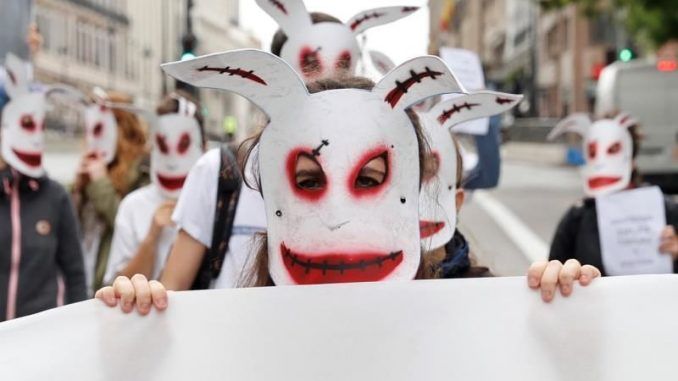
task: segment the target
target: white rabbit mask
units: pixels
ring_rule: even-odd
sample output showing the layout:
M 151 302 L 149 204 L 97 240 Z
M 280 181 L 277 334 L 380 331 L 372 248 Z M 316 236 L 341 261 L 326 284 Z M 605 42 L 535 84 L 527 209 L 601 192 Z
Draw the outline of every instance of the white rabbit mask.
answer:
M 28 64 L 9 52 L 5 60 L 8 79 L 5 85 L 10 100 L 5 106 L 2 112 L 2 125 L 0 131 L 1 152 L 4 159 L 9 165 L 20 173 L 30 177 L 37 178 L 43 176 L 45 172 L 42 163 L 44 148 L 44 124 L 47 105 L 45 92 L 31 92 L 29 87 L 31 79 L 27 65 Z
M 257 4 L 277 22 L 287 37 L 279 55 L 290 64 L 307 81 L 322 78 L 334 78 L 343 75 L 354 73 L 357 62 L 361 55 L 359 45 L 356 36 L 370 28 L 392 22 L 409 15 L 416 11 L 419 7 L 397 6 L 378 8 L 361 12 L 353 17 L 346 23 L 326 22 L 314 23 L 302 0 L 256 0 Z
M 203 153 L 200 127 L 195 117 L 197 109 L 196 105 L 182 97 L 176 97 L 179 107 L 178 112 L 159 116 L 153 124 L 153 146 L 151 154 L 151 174 L 153 182 L 165 197 L 172 199 L 178 198 L 189 171 Z
M 457 151 L 451 136 L 455 126 L 466 121 L 498 114 L 507 110 L 518 104 L 523 96 L 489 91 L 478 91 L 455 98 L 439 102 L 430 111 L 420 114 L 420 119 L 429 142 L 434 163 L 435 172 L 425 179 L 420 196 L 420 227 L 423 246 L 425 250 L 432 250 L 443 246 L 449 242 L 453 237 L 456 225 L 456 198 L 457 166 Z
M 85 121 L 85 136 L 87 152 L 93 153 L 97 153 L 102 156 L 106 164 L 110 164 L 115 159 L 117 146 L 118 134 L 118 126 L 112 109 L 104 104 L 93 103 L 86 107 L 84 111 Z
M 602 119 L 592 123 L 587 114 L 578 113 L 570 116 L 559 122 L 547 138 L 553 139 L 565 132 L 573 132 L 582 136 L 582 147 L 586 157 L 586 163 L 581 169 L 584 191 L 587 196 L 592 197 L 604 195 L 625 189 L 629 186 L 633 167 L 633 143 L 628 128 L 637 123 L 629 114 L 622 113 L 613 119 Z
M 270 122 L 262 134 L 259 149 L 260 176 L 268 223 L 269 272 L 276 285 L 413 279 L 419 266 L 421 252 L 418 223 L 419 157 L 417 136 L 405 109 L 414 103 L 431 96 L 449 92 L 464 92 L 443 61 L 435 57 L 421 57 L 408 61 L 391 72 L 371 90 L 348 89 L 330 90 L 309 94 L 301 79 L 289 65 L 274 55 L 255 50 L 241 50 L 210 55 L 191 60 L 163 65 L 163 69 L 173 77 L 198 87 L 208 87 L 232 91 L 246 97 L 256 104 L 268 115 Z M 314 161 L 322 173 L 322 186 L 309 188 L 299 186 L 297 167 L 300 157 Z M 359 180 L 368 162 L 382 159 L 386 168 L 382 183 L 364 188 Z

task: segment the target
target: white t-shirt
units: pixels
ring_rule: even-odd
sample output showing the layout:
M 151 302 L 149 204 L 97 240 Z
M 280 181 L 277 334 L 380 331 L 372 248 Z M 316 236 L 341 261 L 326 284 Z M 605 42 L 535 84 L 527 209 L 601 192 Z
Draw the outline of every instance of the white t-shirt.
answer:
M 116 276 L 133 258 L 149 232 L 155 212 L 160 205 L 167 200 L 156 186 L 152 184 L 136 190 L 127 195 L 121 202 L 116 216 L 114 232 L 104 282 L 108 284 L 112 283 Z M 152 279 L 158 279 L 164 266 L 177 232 L 175 227 L 164 227 L 159 236 L 157 242 L 154 267 L 152 273 Z
M 176 207 L 171 218 L 178 227 L 207 247 L 211 246 L 221 158 L 220 149 L 216 148 L 209 151 L 202 156 L 190 171 L 183 188 Z M 247 265 L 250 265 L 249 255 L 252 251 L 253 233 L 266 231 L 266 218 L 263 199 L 260 194 L 243 184 L 239 197 L 228 250 L 225 256 L 220 274 L 213 284 L 212 288 L 230 288 L 235 287 Z

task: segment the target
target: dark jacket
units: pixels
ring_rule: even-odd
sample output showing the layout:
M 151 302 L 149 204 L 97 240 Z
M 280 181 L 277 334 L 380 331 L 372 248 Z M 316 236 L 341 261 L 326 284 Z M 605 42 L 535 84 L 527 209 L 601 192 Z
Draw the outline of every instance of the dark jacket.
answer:
M 606 274 L 602 259 L 597 221 L 597 215 L 595 199 L 587 198 L 581 203 L 570 208 L 558 225 L 552 242 L 549 256 L 549 260 L 558 260 L 564 263 L 568 259 L 577 259 L 580 263 L 592 265 L 598 268 L 604 276 Z M 665 203 L 666 220 L 668 225 L 673 225 L 678 231 L 678 206 L 667 199 Z M 678 262 L 674 262 L 674 273 L 678 273 Z
M 465 238 L 462 233 L 456 230 L 452 240 L 447 243 L 445 247 L 446 255 L 444 259 L 439 265 L 439 272 L 438 274 L 440 278 L 465 278 L 488 277 L 492 276 L 488 268 L 482 267 L 472 266 L 469 254 L 469 246 Z
M 86 299 L 84 266 L 78 234 L 76 220 L 69 196 L 62 186 L 46 177 L 34 179 L 23 176 L 7 168 L 0 171 L 0 321 L 32 314 L 57 306 L 60 298 L 66 304 Z

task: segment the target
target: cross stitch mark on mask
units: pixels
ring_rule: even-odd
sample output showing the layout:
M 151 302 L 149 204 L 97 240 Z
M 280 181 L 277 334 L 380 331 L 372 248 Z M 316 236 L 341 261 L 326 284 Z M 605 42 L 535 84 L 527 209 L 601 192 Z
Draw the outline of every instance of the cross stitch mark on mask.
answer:
M 329 141 L 327 140 L 322 140 L 320 145 L 316 148 L 312 150 L 313 157 L 314 156 L 319 156 L 320 154 L 321 149 L 325 146 L 329 146 Z
M 452 115 L 466 109 L 470 111 L 475 107 L 480 106 L 480 103 L 471 103 L 465 102 L 458 105 L 456 104 L 451 108 L 447 110 L 443 111 L 437 119 L 441 125 L 451 118 Z
M 288 14 L 287 10 L 283 3 L 281 1 L 275 0 L 269 0 L 270 3 L 274 5 L 273 6 L 280 10 L 280 11 L 286 15 Z
M 394 271 L 403 260 L 403 251 L 395 251 L 387 254 L 375 253 L 357 253 L 353 254 L 343 253 L 312 254 L 299 253 L 287 247 L 285 243 L 281 243 L 280 249 L 286 269 L 297 284 L 309 284 L 378 281 L 384 278 Z
M 233 69 L 229 66 L 223 67 L 225 68 L 211 67 L 206 65 L 202 67 L 195 70 L 200 72 L 209 71 L 219 72 L 217 73 L 222 74 L 228 73 L 230 77 L 231 76 L 238 76 L 264 85 L 268 85 L 263 79 L 256 75 L 255 75 L 253 70 L 246 71 L 239 68 Z
M 367 13 L 362 16 L 351 23 L 350 27 L 352 31 L 354 30 L 364 22 L 365 22 L 371 19 L 378 18 L 384 16 L 384 13 L 374 12 L 370 13 Z
M 385 101 L 389 103 L 393 109 L 394 108 L 403 95 L 407 93 L 410 88 L 416 83 L 421 83 L 424 78 L 430 78 L 436 80 L 438 76 L 442 76 L 444 74 L 442 72 L 436 71 L 431 70 L 427 65 L 424 71 L 420 73 L 416 73 L 414 70 L 410 70 L 410 78 L 409 78 L 403 82 L 396 80 L 396 87 L 389 92 L 385 98 Z
M 514 102 L 514 100 L 513 99 L 498 97 L 496 97 L 496 103 L 500 105 L 507 104 Z

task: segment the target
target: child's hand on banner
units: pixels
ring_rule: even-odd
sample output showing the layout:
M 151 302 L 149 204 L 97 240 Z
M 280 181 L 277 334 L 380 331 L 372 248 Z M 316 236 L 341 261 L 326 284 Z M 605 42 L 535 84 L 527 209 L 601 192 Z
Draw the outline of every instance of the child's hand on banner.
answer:
M 557 287 L 560 288 L 561 294 L 566 297 L 572 293 L 574 282 L 579 281 L 580 285 L 587 286 L 593 279 L 601 276 L 599 269 L 590 265 L 581 265 L 576 259 L 569 259 L 563 265 L 559 260 L 545 261 L 539 261 L 532 264 L 529 269 L 527 274 L 528 284 L 531 289 L 540 289 L 542 298 L 547 303 L 553 300 Z
M 145 315 L 149 313 L 153 305 L 159 310 L 167 309 L 168 301 L 166 288 L 160 282 L 153 280 L 149 281 L 144 275 L 136 274 L 131 279 L 124 276 L 118 276 L 115 280 L 112 286 L 103 287 L 96 292 L 95 297 L 111 307 L 117 306 L 119 301 L 123 313 L 128 313 L 133 311 L 135 306 L 141 315 Z

